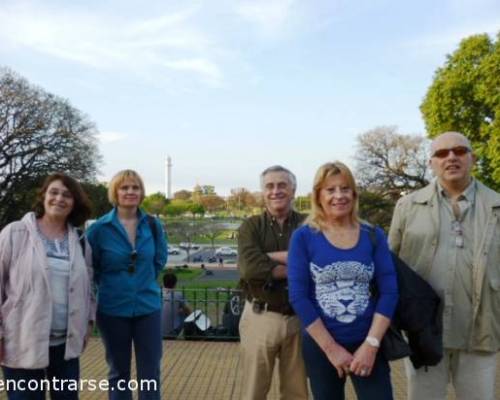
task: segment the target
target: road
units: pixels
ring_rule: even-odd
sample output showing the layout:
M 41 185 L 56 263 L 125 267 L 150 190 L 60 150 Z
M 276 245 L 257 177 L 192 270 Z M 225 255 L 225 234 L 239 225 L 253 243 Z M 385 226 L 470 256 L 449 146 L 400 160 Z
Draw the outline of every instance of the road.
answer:
M 201 263 L 214 262 L 218 263 L 218 257 L 215 256 L 215 250 L 208 245 L 201 245 L 198 250 L 192 250 L 190 253 L 190 262 L 199 262 Z M 176 264 L 183 263 L 187 262 L 187 252 L 181 248 L 179 255 L 168 255 L 168 264 Z M 222 256 L 224 264 L 235 264 L 238 256 Z
M 213 273 L 210 275 L 203 275 L 196 279 L 198 281 L 206 281 L 221 280 L 225 280 L 238 281 L 240 277 L 239 270 L 235 269 L 212 268 L 208 270 Z

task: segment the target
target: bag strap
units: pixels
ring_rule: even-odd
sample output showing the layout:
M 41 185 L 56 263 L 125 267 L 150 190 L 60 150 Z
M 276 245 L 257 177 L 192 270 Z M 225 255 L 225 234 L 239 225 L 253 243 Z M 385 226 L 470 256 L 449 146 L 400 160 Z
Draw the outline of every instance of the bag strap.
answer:
M 373 250 L 372 255 L 374 255 L 377 248 L 377 239 L 375 227 L 374 225 L 365 222 L 365 226 L 366 224 L 368 227 L 368 231 L 370 240 L 372 244 Z
M 146 218 L 151 231 L 153 236 L 155 248 L 155 253 L 156 255 L 157 241 L 157 226 L 154 217 L 148 214 L 147 214 Z
M 377 247 L 377 239 L 375 227 L 374 225 L 365 222 L 365 224 L 368 228 L 368 232 L 371 244 L 373 249 L 372 252 L 372 258 L 374 258 Z M 378 289 L 373 279 L 370 283 L 370 292 L 373 297 L 378 297 Z

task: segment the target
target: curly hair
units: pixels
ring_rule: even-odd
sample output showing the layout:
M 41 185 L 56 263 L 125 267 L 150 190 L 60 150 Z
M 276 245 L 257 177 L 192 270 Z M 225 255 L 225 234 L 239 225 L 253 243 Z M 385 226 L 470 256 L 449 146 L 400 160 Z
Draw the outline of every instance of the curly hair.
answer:
M 55 181 L 61 181 L 64 186 L 69 190 L 72 195 L 74 202 L 74 204 L 71 212 L 66 220 L 74 226 L 80 226 L 91 216 L 91 204 L 87 195 L 78 181 L 64 173 L 60 172 L 56 172 L 46 177 L 40 189 L 38 190 L 36 199 L 33 206 L 33 210 L 37 218 L 41 218 L 45 213 L 44 203 L 45 195 L 50 184 Z

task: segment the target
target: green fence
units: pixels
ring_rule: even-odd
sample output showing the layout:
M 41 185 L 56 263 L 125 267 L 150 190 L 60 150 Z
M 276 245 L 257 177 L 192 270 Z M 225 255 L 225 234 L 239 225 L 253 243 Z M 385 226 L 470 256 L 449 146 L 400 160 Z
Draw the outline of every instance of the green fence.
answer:
M 191 310 L 191 314 L 185 317 L 183 325 L 178 327 L 176 331 L 165 334 L 163 338 L 172 339 L 197 340 L 207 340 L 232 341 L 239 340 L 239 336 L 238 325 L 244 302 L 242 300 L 240 289 L 228 288 L 202 288 L 192 289 L 182 288 L 169 292 L 163 299 L 163 308 L 162 313 L 166 312 L 165 308 L 170 307 L 170 312 L 164 315 L 162 319 L 174 318 L 175 313 L 178 313 L 180 309 L 180 304 L 173 292 L 180 293 L 186 304 Z M 170 321 L 173 326 L 174 321 Z

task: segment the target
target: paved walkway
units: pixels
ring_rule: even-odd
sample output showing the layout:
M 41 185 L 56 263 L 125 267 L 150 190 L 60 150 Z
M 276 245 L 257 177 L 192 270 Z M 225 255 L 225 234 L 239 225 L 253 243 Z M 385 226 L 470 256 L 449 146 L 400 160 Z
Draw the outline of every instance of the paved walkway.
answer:
M 172 341 L 164 341 L 163 346 L 164 352 L 162 374 L 162 399 L 171 400 L 235 400 L 239 399 L 242 376 L 239 364 L 238 343 L 216 342 Z M 82 379 L 105 379 L 107 371 L 102 344 L 99 339 L 92 339 L 81 360 Z M 406 382 L 402 362 L 392 363 L 392 376 L 394 388 L 394 395 L 396 400 L 405 400 Z M 81 393 L 80 400 L 106 400 L 108 395 L 104 392 L 86 390 Z M 274 379 L 272 388 L 268 400 L 279 400 L 277 379 Z M 496 398 L 500 400 L 500 368 L 497 377 Z M 347 392 L 347 400 L 356 399 L 349 384 Z M 5 393 L 0 393 L 0 399 L 6 399 Z M 455 399 L 450 392 L 449 400 Z

